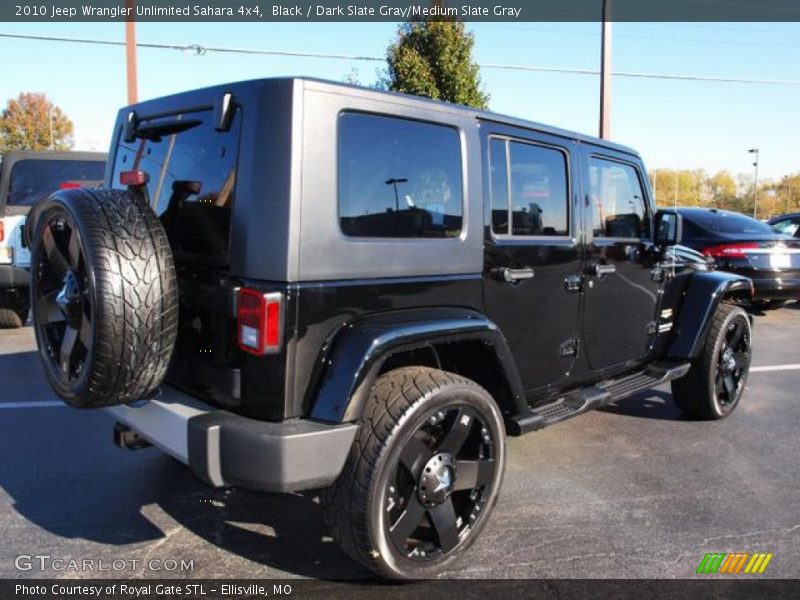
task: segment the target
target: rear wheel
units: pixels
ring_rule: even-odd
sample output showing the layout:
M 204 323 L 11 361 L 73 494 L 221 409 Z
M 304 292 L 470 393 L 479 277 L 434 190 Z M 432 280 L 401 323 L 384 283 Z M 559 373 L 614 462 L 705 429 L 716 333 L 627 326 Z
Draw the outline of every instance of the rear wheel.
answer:
M 39 350 L 49 382 L 58 395 L 70 405 L 78 407 L 98 407 L 129 402 L 152 395 L 163 380 L 175 340 L 177 324 L 177 287 L 172 256 L 166 236 L 155 214 L 139 196 L 124 191 L 76 189 L 58 192 L 37 206 L 32 245 L 32 295 L 34 326 Z
M 690 416 L 700 419 L 718 419 L 726 417 L 736 408 L 744 391 L 750 366 L 752 346 L 752 333 L 750 321 L 745 311 L 739 307 L 723 304 L 716 311 L 701 354 L 694 359 L 687 375 L 672 382 L 673 397 L 677 405 Z
M 399 579 L 422 578 L 436 575 L 465 553 L 485 525 L 496 501 L 502 478 L 505 460 L 504 426 L 499 410 L 488 393 L 474 382 L 454 374 L 422 367 L 406 367 L 386 373 L 376 382 L 365 410 L 364 419 L 343 472 L 335 484 L 324 493 L 326 518 L 336 539 L 350 556 L 382 576 Z

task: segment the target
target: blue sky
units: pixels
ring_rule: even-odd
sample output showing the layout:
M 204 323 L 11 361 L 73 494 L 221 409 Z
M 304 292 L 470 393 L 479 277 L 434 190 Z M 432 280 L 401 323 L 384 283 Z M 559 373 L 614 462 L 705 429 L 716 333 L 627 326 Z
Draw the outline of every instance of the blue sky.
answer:
M 614 78 L 612 139 L 638 148 L 650 168 L 704 168 L 711 172 L 724 168 L 736 173 L 752 173 L 748 147 L 761 148 L 761 174 L 769 179 L 800 170 L 800 160 L 795 149 L 800 128 L 800 85 L 769 85 Z M 745 78 L 800 80 L 800 23 L 615 23 L 613 64 L 616 71 L 674 73 Z M 126 99 L 123 48 L 1 39 L 0 103 L 22 91 L 43 91 L 75 121 L 76 148 L 106 149 L 113 118 Z M 382 56 L 395 33 L 396 23 L 300 23 L 222 24 L 139 23 L 138 41 L 276 50 L 310 51 Z M 208 53 L 200 58 L 177 51 L 139 49 L 140 99 L 226 81 L 282 75 L 306 75 L 340 80 L 355 67 L 363 83 L 373 82 L 379 63 L 267 56 L 250 56 Z M 596 135 L 599 81 L 597 76 L 484 69 L 482 74 L 492 110 Z M 475 58 L 480 63 L 509 63 L 556 67 L 597 69 L 599 65 L 599 25 L 595 23 L 469 23 L 476 36 Z M 55 23 L 39 24 L 1 23 L 0 32 L 123 40 L 123 24 Z

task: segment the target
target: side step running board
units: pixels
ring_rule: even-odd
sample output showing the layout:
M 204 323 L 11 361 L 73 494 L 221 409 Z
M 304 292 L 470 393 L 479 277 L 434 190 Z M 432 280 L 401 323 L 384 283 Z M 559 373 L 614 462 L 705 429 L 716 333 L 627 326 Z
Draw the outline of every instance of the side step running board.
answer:
M 615 379 L 601 382 L 592 386 L 577 389 L 562 396 L 548 404 L 531 409 L 526 414 L 513 416 L 507 425 L 509 435 L 516 436 L 537 430 L 627 397 L 644 390 L 652 388 L 671 380 L 681 377 L 687 373 L 690 367 L 690 362 L 664 361 L 650 365 L 641 371 Z

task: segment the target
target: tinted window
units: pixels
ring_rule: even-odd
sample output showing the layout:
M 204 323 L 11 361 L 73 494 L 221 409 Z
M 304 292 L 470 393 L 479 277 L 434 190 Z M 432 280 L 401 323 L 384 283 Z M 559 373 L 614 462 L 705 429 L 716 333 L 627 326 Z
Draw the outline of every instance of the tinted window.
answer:
M 112 182 L 118 186 L 120 171 L 137 169 L 144 170 L 149 176 L 147 187 L 150 203 L 163 223 L 173 249 L 177 253 L 224 263 L 228 259 L 231 216 L 234 199 L 239 133 L 242 117 L 236 112 L 229 132 L 216 132 L 213 127 L 211 112 L 186 114 L 183 118 L 196 122 L 192 128 L 176 134 L 165 136 L 159 140 L 138 140 L 130 145 L 120 141 Z M 169 119 L 182 119 L 181 114 Z
M 753 218 L 737 213 L 723 211 L 701 210 L 696 211 L 684 212 L 684 217 L 693 221 L 706 230 L 711 232 L 730 235 L 755 234 L 764 234 L 769 235 L 775 233 L 771 227 Z
M 509 214 L 507 152 L 507 141 L 498 139 L 491 139 L 489 155 L 490 169 L 490 180 L 492 203 L 492 230 L 499 234 L 508 234 Z
M 8 201 L 8 205 L 15 206 L 31 206 L 39 200 L 64 187 L 99 187 L 104 180 L 105 161 L 23 159 L 14 163 L 11 172 Z
M 649 231 L 646 207 L 641 184 L 636 169 L 629 165 L 592 157 L 589 165 L 591 210 L 593 214 L 593 230 L 596 237 L 642 238 L 647 236 Z
M 448 127 L 401 119 L 345 112 L 339 120 L 338 161 L 338 189 L 340 224 L 345 235 L 357 237 L 440 238 L 459 236 L 462 228 L 463 202 L 460 140 L 457 131 Z
M 533 236 L 563 236 L 568 234 L 568 196 L 566 155 L 559 150 L 525 143 L 494 139 L 490 151 L 492 184 L 493 229 L 494 233 Z M 499 175 L 508 173 L 510 163 L 510 187 L 501 181 Z M 509 216 L 512 224 L 509 233 Z

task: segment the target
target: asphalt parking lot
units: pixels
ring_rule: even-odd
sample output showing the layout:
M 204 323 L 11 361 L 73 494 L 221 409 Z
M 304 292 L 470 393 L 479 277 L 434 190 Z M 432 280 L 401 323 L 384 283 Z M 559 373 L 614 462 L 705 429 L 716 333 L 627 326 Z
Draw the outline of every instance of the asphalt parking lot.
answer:
M 509 440 L 509 461 L 503 490 L 494 516 L 466 562 L 444 576 L 486 578 L 690 578 L 706 552 L 769 552 L 775 555 L 763 577 L 800 577 L 800 447 L 798 443 L 800 370 L 800 309 L 798 305 L 756 317 L 754 367 L 743 402 L 732 417 L 722 422 L 694 422 L 682 419 L 666 386 L 528 436 Z M 112 419 L 102 412 L 74 410 L 58 405 L 42 377 L 30 327 L 16 331 L 0 331 L 0 562 L 0 577 L 265 577 L 359 578 L 369 575 L 349 560 L 327 536 L 313 496 L 281 496 L 234 490 L 212 490 L 195 480 L 187 469 L 156 450 L 123 451 L 111 446 Z M 18 555 L 48 555 L 53 559 L 89 559 L 124 568 L 83 573 L 32 564 L 30 570 L 17 570 Z

